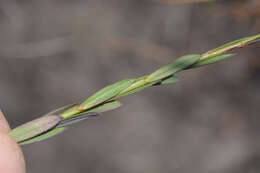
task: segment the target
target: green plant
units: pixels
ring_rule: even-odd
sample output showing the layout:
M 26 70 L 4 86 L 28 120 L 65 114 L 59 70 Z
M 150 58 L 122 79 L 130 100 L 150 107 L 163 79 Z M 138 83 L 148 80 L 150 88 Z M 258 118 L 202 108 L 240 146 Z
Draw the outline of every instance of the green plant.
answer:
M 120 98 L 127 95 L 132 94 L 145 88 L 151 86 L 157 86 L 176 82 L 179 80 L 174 76 L 178 72 L 214 63 L 232 56 L 235 54 L 224 54 L 236 48 L 241 48 L 250 44 L 257 43 L 260 39 L 260 34 L 253 36 L 244 38 L 224 45 L 209 51 L 203 54 L 198 54 L 188 55 L 181 57 L 169 64 L 148 75 L 143 76 L 136 79 L 125 79 L 102 89 L 88 98 L 82 104 L 74 104 L 65 106 L 50 112 L 47 114 L 39 118 L 24 124 L 12 130 L 9 134 L 11 136 L 20 144 L 27 144 L 46 139 L 59 133 L 65 130 L 67 126 L 90 117 L 95 116 L 102 112 L 108 111 L 120 107 L 121 103 L 117 101 Z

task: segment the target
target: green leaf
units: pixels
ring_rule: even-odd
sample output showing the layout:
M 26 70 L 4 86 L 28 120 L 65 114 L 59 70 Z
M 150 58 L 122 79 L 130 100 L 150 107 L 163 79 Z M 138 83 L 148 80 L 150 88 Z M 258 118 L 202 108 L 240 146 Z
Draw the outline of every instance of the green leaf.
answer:
M 205 65 L 211 64 L 222 60 L 230 57 L 236 55 L 234 54 L 223 54 L 225 55 L 221 55 L 217 56 L 202 60 L 194 64 L 190 67 L 188 68 L 192 68 L 199 67 Z
M 87 109 L 91 108 L 97 105 L 106 101 L 115 96 L 121 91 L 128 87 L 132 84 L 134 80 L 132 79 L 127 79 L 118 82 L 114 84 L 104 88 L 93 95 L 91 96 L 78 107 L 79 110 L 83 111 Z
M 228 51 L 230 51 L 236 48 L 241 48 L 245 46 L 256 42 L 259 41 L 260 35 L 260 34 L 257 35 L 240 39 L 223 45 L 207 52 L 203 54 L 199 62 L 210 58 L 224 53 Z
M 193 55 L 187 55 L 180 58 L 176 60 L 170 64 L 167 65 L 163 67 L 151 74 L 147 77 L 147 81 L 152 81 L 150 82 L 157 81 L 157 82 L 163 79 L 176 73 L 177 72 L 187 68 L 198 61 L 200 59 L 200 55 L 195 54 Z
M 59 134 L 65 130 L 67 128 L 61 127 L 57 128 L 54 128 L 40 135 L 26 140 L 18 143 L 18 144 L 23 145 L 32 143 L 41 141 L 56 135 Z
M 56 115 L 47 115 L 49 116 L 44 116 L 31 121 L 24 124 L 14 129 L 10 132 L 9 131 L 9 135 L 13 137 L 16 142 L 20 142 L 31 138 L 43 133 L 53 128 L 54 127 L 61 121 L 61 117 L 60 117 Z

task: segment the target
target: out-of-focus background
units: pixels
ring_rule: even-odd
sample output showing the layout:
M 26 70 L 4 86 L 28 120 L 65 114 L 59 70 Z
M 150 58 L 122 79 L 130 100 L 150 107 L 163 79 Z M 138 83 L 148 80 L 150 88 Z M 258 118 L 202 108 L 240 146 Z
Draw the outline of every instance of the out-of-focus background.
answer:
M 147 74 L 185 54 L 201 53 L 230 41 L 259 33 L 260 29 L 260 0 L 227 0 L 196 3 L 184 3 L 180 0 L 64 0 L 0 0 L 0 105 L 12 127 L 24 123 L 60 106 L 81 101 L 103 87 L 125 78 L 136 77 Z M 260 171 L 260 105 L 260 53 L 258 44 L 238 51 L 236 56 L 216 64 L 184 72 L 178 75 L 181 79 L 180 83 L 150 88 L 122 99 L 124 106 L 119 109 L 105 113 L 99 117 L 90 119 L 75 126 L 60 135 L 45 141 L 23 147 L 29 172 L 43 173 L 48 172 L 77 173 L 86 172 L 137 173 L 141 172 L 158 173 L 255 173 Z

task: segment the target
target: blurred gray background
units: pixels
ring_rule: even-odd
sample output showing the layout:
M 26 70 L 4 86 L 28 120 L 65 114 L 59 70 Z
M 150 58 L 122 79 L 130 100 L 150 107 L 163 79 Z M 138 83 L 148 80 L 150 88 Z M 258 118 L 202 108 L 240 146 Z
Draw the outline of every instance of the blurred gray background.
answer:
M 214 2 L 176 4 L 174 0 L 48 0 L 0 0 L 0 107 L 13 128 L 58 107 L 83 100 L 104 86 L 125 78 L 137 77 L 147 74 L 185 54 L 201 53 L 230 41 L 259 33 L 260 29 L 260 0 L 225 0 Z M 216 64 L 180 73 L 181 82 L 175 84 L 149 88 L 141 92 L 122 99 L 124 106 L 116 110 L 105 113 L 99 117 L 93 118 L 74 126 L 61 135 L 39 143 L 22 147 L 26 159 L 28 172 L 47 173 L 77 173 L 86 172 L 137 173 L 141 172 L 158 173 L 255 173 L 260 171 L 260 120 L 259 116 L 260 86 L 260 53 L 258 44 L 238 51 L 236 56 Z

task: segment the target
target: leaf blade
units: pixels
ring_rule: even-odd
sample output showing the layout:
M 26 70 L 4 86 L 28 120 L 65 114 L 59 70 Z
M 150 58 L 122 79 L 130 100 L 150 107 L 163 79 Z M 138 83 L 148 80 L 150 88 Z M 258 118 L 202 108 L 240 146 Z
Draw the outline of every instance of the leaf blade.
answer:
M 187 55 L 179 58 L 173 62 L 157 70 L 148 76 L 147 79 L 149 81 L 159 81 L 172 75 L 182 70 L 187 68 L 198 61 L 199 60 L 201 56 L 197 54 L 192 54 L 194 55 Z
M 259 41 L 260 35 L 260 34 L 258 34 L 253 36 L 247 37 L 230 42 L 211 50 L 206 52 L 207 53 L 202 54 L 202 56 L 200 60 L 198 62 L 202 61 L 203 60 L 208 59 L 215 56 L 225 53 L 225 52 L 230 51 L 236 48 L 241 48 L 248 45 L 256 42 Z
M 10 132 L 9 131 L 9 135 L 13 137 L 16 142 L 20 142 L 31 138 L 43 133 L 51 129 L 57 125 L 61 120 L 61 117 L 60 117 L 56 115 L 47 115 L 49 116 L 44 116 L 31 121 L 26 123 L 22 125 L 17 127 Z
M 223 54 L 225 55 L 220 55 L 212 57 L 211 58 L 202 60 L 196 63 L 189 67 L 192 68 L 199 67 L 210 64 L 215 63 L 217 62 L 225 59 L 235 55 L 236 54 Z
M 91 96 L 85 101 L 81 104 L 79 105 L 78 109 L 82 111 L 88 109 L 106 101 L 115 96 L 121 91 L 128 87 L 132 84 L 134 80 L 132 79 L 125 79 L 127 80 L 123 80 L 116 83 L 108 86 L 102 89 L 93 95 Z
M 67 129 L 63 127 L 58 127 L 60 128 L 54 128 L 49 131 L 46 132 L 40 135 L 26 140 L 21 142 L 18 142 L 19 145 L 24 145 L 33 143 L 41 141 L 49 138 L 59 134 L 63 132 L 63 131 Z

